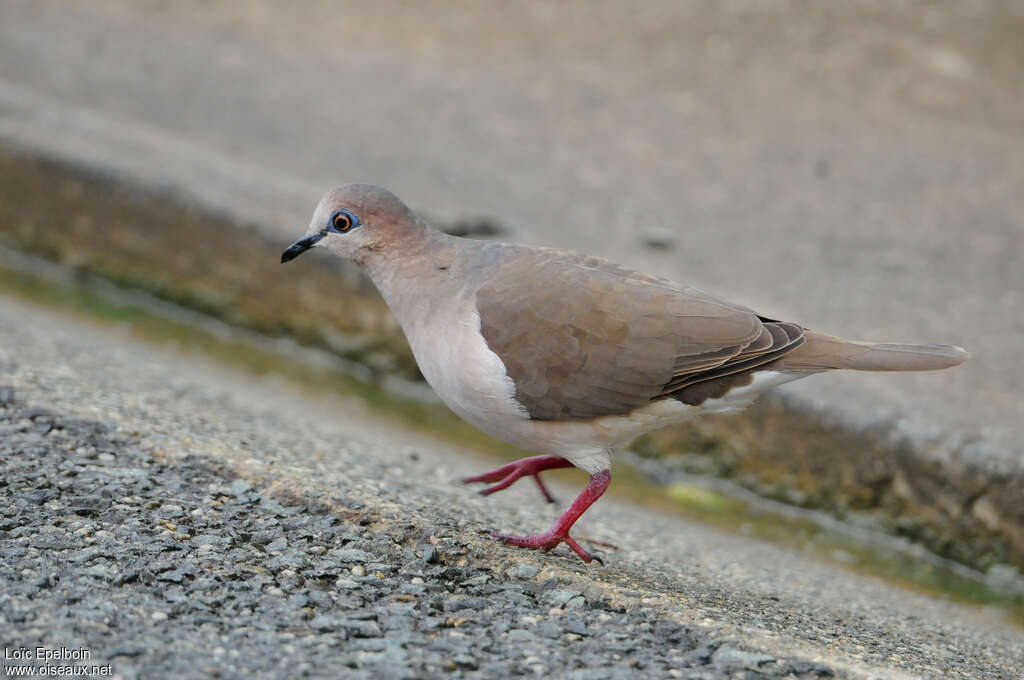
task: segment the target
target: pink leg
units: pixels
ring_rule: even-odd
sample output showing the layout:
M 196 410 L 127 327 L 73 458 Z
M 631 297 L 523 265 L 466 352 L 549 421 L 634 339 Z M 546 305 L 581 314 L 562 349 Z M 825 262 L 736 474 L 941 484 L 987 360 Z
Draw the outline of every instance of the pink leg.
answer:
M 564 542 L 585 562 L 596 560 L 603 565 L 602 560 L 589 554 L 573 539 L 569 535 L 569 530 L 584 512 L 604 493 L 610 482 L 610 470 L 604 470 L 593 475 L 588 485 L 569 508 L 547 533 L 530 536 L 491 534 L 496 538 L 507 544 L 547 551 Z
M 545 499 L 549 502 L 555 502 L 539 475 L 543 470 L 572 467 L 571 463 L 565 459 L 557 456 L 537 456 L 522 459 L 479 475 L 462 479 L 463 483 L 473 483 L 482 482 L 486 483 L 497 482 L 496 484 L 480 491 L 480 495 L 488 495 L 506 488 L 522 477 L 528 475 L 533 477 Z

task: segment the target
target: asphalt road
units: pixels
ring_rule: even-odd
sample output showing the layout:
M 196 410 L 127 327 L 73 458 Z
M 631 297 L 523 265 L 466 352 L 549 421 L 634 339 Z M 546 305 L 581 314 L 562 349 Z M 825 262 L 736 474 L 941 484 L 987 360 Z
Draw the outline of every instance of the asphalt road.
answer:
M 4 468 L 0 493 L 0 629 L 5 647 L 86 647 L 97 664 L 111 663 L 118 677 L 201 677 L 219 668 L 222 677 L 326 676 L 411 677 L 448 671 L 462 677 L 499 677 L 514 673 L 586 678 L 650 676 L 715 678 L 747 675 L 1014 678 L 1024 673 L 1024 634 L 990 613 L 934 600 L 817 561 L 811 556 L 604 499 L 580 523 L 579 534 L 618 544 L 619 550 L 601 549 L 607 566 L 585 566 L 564 548 L 545 555 L 499 546 L 481 533 L 488 529 L 532 531 L 545 529 L 557 513 L 526 483 L 485 500 L 454 479 L 493 464 L 438 443 L 385 427 L 359 401 L 310 399 L 285 383 L 226 372 L 195 356 L 135 343 L 124 331 L 93 327 L 3 298 L 0 303 L 0 461 Z
M 1024 324 L 1024 227 L 1024 99 L 1018 65 L 1024 57 L 1024 16 L 1015 2 L 772 4 L 737 2 L 655 3 L 454 3 L 444 9 L 397 2 L 178 2 L 10 0 L 0 5 L 0 139 L 127 176 L 208 204 L 285 238 L 301 233 L 322 190 L 354 179 L 385 184 L 422 211 L 442 217 L 491 216 L 507 226 L 510 240 L 586 250 L 706 288 L 774 316 L 838 334 L 871 340 L 956 343 L 975 352 L 971 363 L 951 372 L 904 376 L 834 375 L 803 382 L 790 392 L 846 423 L 890 427 L 895 437 L 910 435 L 924 454 L 981 464 L 991 470 L 1022 468 L 1024 364 L 1017 360 Z

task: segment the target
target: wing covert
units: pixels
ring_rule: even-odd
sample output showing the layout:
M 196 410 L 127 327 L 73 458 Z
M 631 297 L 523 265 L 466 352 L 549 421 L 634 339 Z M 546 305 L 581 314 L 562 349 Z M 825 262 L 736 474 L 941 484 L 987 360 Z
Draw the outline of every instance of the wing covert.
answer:
M 577 419 L 624 413 L 694 384 L 703 374 L 716 379 L 730 363 L 742 370 L 763 360 L 772 361 L 775 354 L 792 343 L 789 333 L 800 326 L 763 321 L 754 312 L 713 297 L 697 289 L 638 273 L 598 258 L 544 249 L 524 249 L 496 264 L 475 293 L 482 333 L 490 348 L 501 358 L 516 387 L 516 398 L 533 418 L 545 420 Z

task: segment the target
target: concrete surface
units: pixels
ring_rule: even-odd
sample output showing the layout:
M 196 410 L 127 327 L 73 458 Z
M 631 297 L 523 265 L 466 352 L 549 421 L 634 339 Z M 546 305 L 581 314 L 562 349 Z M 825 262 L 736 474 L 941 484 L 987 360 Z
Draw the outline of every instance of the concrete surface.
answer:
M 905 376 L 833 375 L 802 383 L 790 392 L 850 423 L 891 426 L 895 437 L 909 433 L 929 456 L 959 456 L 993 469 L 1022 469 L 1024 365 L 1016 359 L 1024 329 L 1024 226 L 1024 84 L 1018 70 L 1024 56 L 1024 10 L 1014 2 L 796 4 L 724 3 L 454 3 L 442 9 L 407 3 L 160 2 L 9 0 L 0 7 L 0 140 L 106 168 L 222 209 L 285 238 L 302 232 L 320 192 L 337 183 L 356 180 L 383 183 L 429 215 L 492 215 L 510 228 L 508 239 L 585 250 L 706 288 L 776 317 L 859 339 L 961 343 L 976 355 L 966 366 L 944 373 Z M 667 251 L 646 248 L 651 238 L 672 242 Z
M 632 677 L 639 667 L 658 677 L 756 677 L 790 667 L 802 678 L 834 672 L 841 677 L 1015 678 L 1024 670 L 1024 635 L 987 612 L 934 600 L 817 561 L 811 556 L 604 499 L 582 519 L 578 534 L 617 543 L 620 550 L 602 550 L 607 566 L 585 566 L 563 547 L 545 556 L 499 545 L 481 533 L 486 529 L 541 530 L 556 514 L 527 483 L 486 499 L 453 480 L 488 464 L 452 447 L 384 428 L 358 401 L 309 399 L 281 382 L 230 373 L 194 357 L 135 343 L 123 332 L 89 326 L 0 297 L 0 380 L 10 436 L 28 438 L 20 454 L 2 456 L 11 469 L 0 489 L 5 560 L 0 570 L 4 644 L 83 645 L 93 650 L 97 664 L 112 661 L 120 678 L 175 672 L 194 678 L 220 667 L 223 677 L 280 677 L 306 669 L 316 678 L 345 663 L 364 672 L 353 677 L 404 677 L 412 671 L 459 663 L 463 677 L 491 677 L 498 666 L 547 677 L 567 671 L 562 662 L 591 668 L 569 678 Z M 620 656 L 577 654 L 582 636 L 565 637 L 573 619 Z M 436 605 L 465 624 L 438 624 Z M 437 554 L 428 562 L 418 557 L 432 535 Z M 406 607 L 407 626 L 389 604 Z M 117 518 L 96 522 L 109 505 Z M 255 507 L 261 496 L 282 505 Z M 564 593 L 583 598 L 570 607 Z M 40 525 L 39 513 L 54 515 Z

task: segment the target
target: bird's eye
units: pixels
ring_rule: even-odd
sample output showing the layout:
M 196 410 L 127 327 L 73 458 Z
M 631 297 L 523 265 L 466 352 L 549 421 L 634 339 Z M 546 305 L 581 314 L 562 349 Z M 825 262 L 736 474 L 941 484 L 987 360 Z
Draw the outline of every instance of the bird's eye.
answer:
M 347 213 L 343 211 L 337 211 L 332 215 L 331 222 L 332 227 L 337 231 L 342 232 L 348 231 L 353 225 L 352 217 Z

